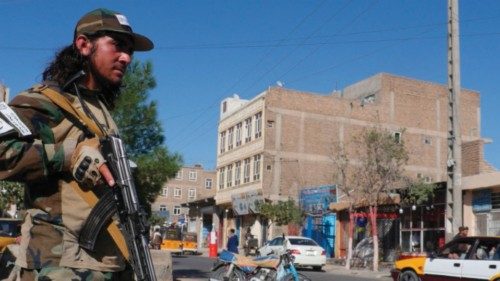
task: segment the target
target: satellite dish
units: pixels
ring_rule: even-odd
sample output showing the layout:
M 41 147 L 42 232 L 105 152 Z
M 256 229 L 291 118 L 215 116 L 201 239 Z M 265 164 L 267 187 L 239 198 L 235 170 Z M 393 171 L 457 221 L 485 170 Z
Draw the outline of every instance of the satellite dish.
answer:
M 276 83 L 279 87 L 283 87 L 284 86 L 284 82 L 280 81 L 277 81 Z

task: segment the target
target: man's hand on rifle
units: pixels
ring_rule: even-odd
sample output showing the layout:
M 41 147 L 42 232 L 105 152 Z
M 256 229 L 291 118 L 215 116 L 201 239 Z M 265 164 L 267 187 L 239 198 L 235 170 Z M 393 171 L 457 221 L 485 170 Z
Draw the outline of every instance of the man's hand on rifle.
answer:
M 80 183 L 87 187 L 92 187 L 98 185 L 101 180 L 105 180 L 108 186 L 112 187 L 116 183 L 107 165 L 105 160 L 100 151 L 100 143 L 98 138 L 90 138 L 92 139 L 87 139 L 79 143 L 76 147 L 71 158 L 71 170 L 74 178 Z

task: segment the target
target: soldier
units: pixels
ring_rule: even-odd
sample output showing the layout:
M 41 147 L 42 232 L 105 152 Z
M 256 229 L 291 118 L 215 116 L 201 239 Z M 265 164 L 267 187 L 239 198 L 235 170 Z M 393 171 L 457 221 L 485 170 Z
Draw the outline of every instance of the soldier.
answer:
M 126 17 L 119 13 L 105 9 L 97 9 L 86 14 L 76 23 L 72 44 L 59 51 L 43 73 L 43 84 L 35 86 L 17 95 L 8 106 L 0 103 L 0 115 L 2 126 L 0 132 L 0 179 L 26 183 L 25 204 L 28 209 L 22 228 L 19 254 L 16 263 L 19 268 L 21 280 L 128 280 L 133 274 L 125 274 L 126 262 L 109 234 L 105 230 L 100 234 L 93 252 L 80 247 L 78 241 L 81 229 L 92 208 L 78 192 L 91 190 L 99 197 L 115 183 L 101 155 L 97 131 L 106 134 L 118 134 L 117 128 L 108 110 L 114 107 L 127 66 L 131 63 L 133 51 L 147 51 L 153 48 L 152 41 L 141 35 L 134 33 Z M 74 112 L 70 113 L 61 107 L 61 99 Z

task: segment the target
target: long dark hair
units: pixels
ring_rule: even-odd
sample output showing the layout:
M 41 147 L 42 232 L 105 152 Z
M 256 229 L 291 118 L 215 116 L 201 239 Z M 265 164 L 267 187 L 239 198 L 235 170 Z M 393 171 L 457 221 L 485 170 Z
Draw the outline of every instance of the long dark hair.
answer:
M 80 55 L 77 51 L 73 46 L 74 45 L 69 45 L 60 50 L 55 56 L 54 60 L 49 64 L 43 72 L 42 76 L 44 81 L 47 80 L 57 82 L 58 85 L 62 87 L 66 82 L 69 78 L 79 71 L 85 69 L 86 58 Z
M 73 44 L 65 47 L 56 53 L 54 60 L 50 63 L 43 72 L 42 75 L 44 81 L 50 80 L 55 82 L 62 88 L 66 83 L 70 77 L 71 77 L 79 71 L 83 70 L 87 72 L 91 72 L 95 71 L 90 66 L 90 57 L 85 57 L 80 54 L 75 46 Z M 94 73 L 94 78 L 98 80 L 101 85 L 103 94 L 102 97 L 104 102 L 108 105 L 110 109 L 114 108 L 115 101 L 120 91 L 120 87 L 115 87 L 110 84 L 99 76 Z M 106 35 L 105 32 L 100 31 L 90 35 L 86 35 L 91 41 L 95 41 L 99 37 Z M 95 45 L 91 53 L 93 54 L 95 50 Z

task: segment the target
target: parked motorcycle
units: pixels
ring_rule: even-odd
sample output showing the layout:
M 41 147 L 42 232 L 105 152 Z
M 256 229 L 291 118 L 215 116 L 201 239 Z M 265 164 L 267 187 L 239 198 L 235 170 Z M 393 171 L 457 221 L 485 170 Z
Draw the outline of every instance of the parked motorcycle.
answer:
M 307 277 L 297 272 L 293 262 L 295 257 L 286 249 L 282 255 L 273 255 L 251 258 L 240 255 L 224 250 L 219 255 L 218 259 L 213 268 L 211 276 L 208 280 L 213 281 L 311 281 Z

